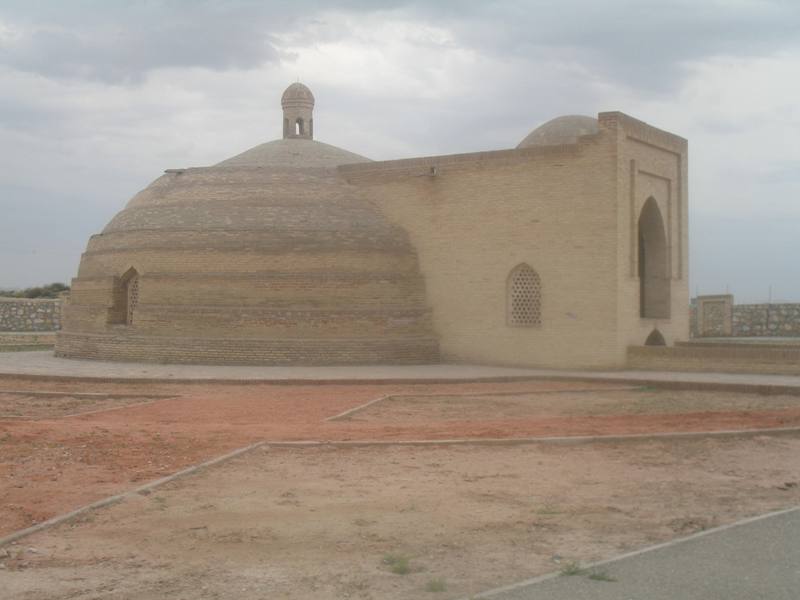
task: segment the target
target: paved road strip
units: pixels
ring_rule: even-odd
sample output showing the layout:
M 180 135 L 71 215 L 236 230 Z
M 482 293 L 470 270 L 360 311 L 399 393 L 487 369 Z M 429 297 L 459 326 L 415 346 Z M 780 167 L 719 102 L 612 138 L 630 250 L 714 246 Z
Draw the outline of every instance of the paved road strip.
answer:
M 579 565 L 586 572 L 629 559 L 638 557 L 718 534 L 744 526 L 791 514 L 800 511 L 800 505 L 771 512 L 731 523 L 651 546 L 595 562 Z M 536 586 L 564 576 L 560 570 L 549 573 L 462 598 L 458 600 L 475 600 L 498 597 L 521 598 L 516 592 L 523 593 L 528 587 L 534 595 L 536 591 Z M 634 600 L 628 593 L 618 596 L 618 591 L 614 589 L 613 594 L 615 598 L 620 598 Z M 713 565 L 707 565 L 709 578 L 713 569 Z M 708 598 L 704 595 L 694 595 L 690 598 Z M 769 586 L 765 582 L 763 588 L 766 593 Z M 676 598 L 689 598 L 689 596 L 672 596 Z M 757 598 L 769 598 L 772 596 L 764 595 Z M 594 593 L 599 593 L 600 589 L 595 588 Z M 641 596 L 642 600 L 648 596 Z M 665 567 L 665 572 L 670 570 Z M 591 598 L 593 593 L 589 592 Z M 639 600 L 640 596 L 635 597 Z

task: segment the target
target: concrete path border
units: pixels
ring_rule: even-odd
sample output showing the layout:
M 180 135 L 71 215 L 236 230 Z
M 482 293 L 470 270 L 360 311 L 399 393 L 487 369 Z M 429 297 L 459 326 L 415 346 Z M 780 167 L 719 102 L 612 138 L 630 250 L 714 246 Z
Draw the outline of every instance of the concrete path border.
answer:
M 33 391 L 19 390 L 6 390 L 0 389 L 0 394 L 21 395 L 39 397 L 68 397 L 92 399 L 97 398 L 110 398 L 114 399 L 129 398 L 160 399 L 175 398 L 180 396 L 175 394 L 149 394 L 127 393 L 80 392 L 44 391 L 31 390 Z
M 379 396 L 367 402 L 344 411 L 340 413 L 324 419 L 325 422 L 331 422 L 345 419 L 374 405 L 397 395 L 398 394 L 391 394 Z
M 362 404 L 325 419 L 324 422 L 342 420 L 366 409 L 375 404 L 392 398 L 408 396 L 429 398 L 450 397 L 456 396 L 461 397 L 504 396 L 537 395 L 572 393 L 585 393 L 619 391 L 635 391 L 643 386 L 626 386 L 622 387 L 588 388 L 522 391 L 494 391 L 459 393 L 460 392 L 442 393 L 397 393 L 380 396 Z
M 38 391 L 0 390 L 0 394 L 6 394 L 47 398 L 52 397 L 64 397 L 94 399 L 104 399 L 141 398 L 145 401 L 117 406 L 113 406 L 87 411 L 54 416 L 36 416 L 0 414 L 0 420 L 45 421 L 72 418 L 150 405 L 162 400 L 179 398 L 182 396 L 175 394 L 171 395 L 102 393 L 82 393 Z
M 308 379 L 298 378 L 276 379 L 269 378 L 255 379 L 210 379 L 91 377 L 5 373 L 0 372 L 0 380 L 9 379 L 39 382 L 43 381 L 83 383 L 142 384 L 221 385 L 327 386 L 338 385 L 399 385 L 505 383 L 530 382 L 543 380 L 634 385 L 664 389 L 753 393 L 764 395 L 789 395 L 800 396 L 800 376 L 793 384 L 726 381 L 723 373 L 703 373 L 698 375 L 718 377 L 719 381 L 705 381 L 700 378 L 683 380 L 672 378 L 675 373 L 663 372 L 662 376 L 639 377 L 628 371 L 593 374 L 589 371 L 575 372 L 544 372 L 525 375 L 510 376 L 448 378 L 444 377 L 370 378 L 330 378 Z M 694 375 L 684 373 L 678 375 Z
M 32 421 L 32 422 L 45 421 L 57 421 L 63 419 L 75 418 L 122 410 L 146 406 L 159 402 L 161 400 L 148 400 L 143 402 L 128 404 L 121 406 L 115 406 L 88 411 L 55 416 L 48 416 L 44 417 L 36 416 L 12 415 L 0 414 L 0 421 L 5 420 Z M 172 396 L 171 398 L 177 398 L 180 396 Z
M 320 447 L 349 448 L 358 447 L 453 446 L 471 445 L 482 446 L 509 446 L 539 444 L 554 444 L 565 445 L 591 443 L 639 441 L 654 441 L 674 439 L 745 437 L 764 435 L 788 435 L 800 433 L 800 427 L 681 432 L 672 432 L 612 435 L 580 436 L 529 437 L 519 438 L 480 438 L 413 440 L 348 440 L 338 441 L 312 440 L 265 442 L 271 448 L 311 448 Z

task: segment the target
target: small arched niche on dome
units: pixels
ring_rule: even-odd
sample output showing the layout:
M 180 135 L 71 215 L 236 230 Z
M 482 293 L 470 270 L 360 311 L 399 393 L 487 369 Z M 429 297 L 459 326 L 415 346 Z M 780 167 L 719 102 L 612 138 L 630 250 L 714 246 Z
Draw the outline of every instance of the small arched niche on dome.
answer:
M 299 82 L 294 82 L 282 93 L 281 104 L 283 111 L 283 138 L 313 139 L 313 109 L 316 102 L 310 88 Z
M 557 145 L 576 144 L 580 136 L 597 134 L 599 130 L 598 120 L 593 117 L 581 115 L 565 115 L 553 119 L 536 128 L 518 144 L 517 149 L 532 147 Z

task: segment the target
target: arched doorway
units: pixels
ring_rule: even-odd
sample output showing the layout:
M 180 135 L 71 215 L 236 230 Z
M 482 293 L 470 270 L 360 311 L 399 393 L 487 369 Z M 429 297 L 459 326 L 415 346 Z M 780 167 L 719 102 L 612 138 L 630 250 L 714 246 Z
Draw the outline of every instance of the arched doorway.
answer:
M 133 324 L 135 310 L 138 304 L 139 296 L 139 274 L 135 268 L 131 267 L 120 277 L 117 286 L 115 284 L 114 297 L 108 320 L 109 324 L 128 325 Z
M 638 272 L 640 283 L 640 317 L 645 318 L 670 318 L 670 280 L 666 231 L 660 209 L 655 199 L 651 197 L 645 203 L 642 209 L 638 224 Z
M 645 346 L 666 346 L 666 342 L 662 334 L 658 329 L 654 329 L 649 335 L 645 342 Z

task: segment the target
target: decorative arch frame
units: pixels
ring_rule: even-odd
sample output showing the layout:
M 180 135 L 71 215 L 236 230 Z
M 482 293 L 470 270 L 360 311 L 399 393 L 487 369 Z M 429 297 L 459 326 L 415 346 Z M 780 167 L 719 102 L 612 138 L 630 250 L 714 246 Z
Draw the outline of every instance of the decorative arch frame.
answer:
M 507 315 L 506 320 L 508 327 L 540 327 L 542 323 L 542 305 L 543 301 L 541 276 L 527 263 L 520 263 L 511 270 L 506 281 Z

